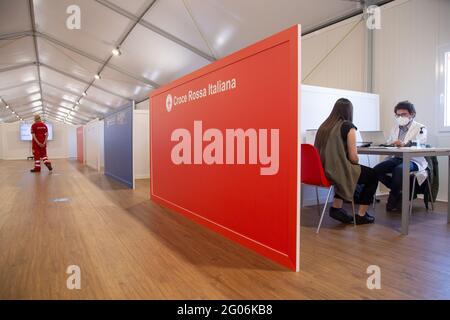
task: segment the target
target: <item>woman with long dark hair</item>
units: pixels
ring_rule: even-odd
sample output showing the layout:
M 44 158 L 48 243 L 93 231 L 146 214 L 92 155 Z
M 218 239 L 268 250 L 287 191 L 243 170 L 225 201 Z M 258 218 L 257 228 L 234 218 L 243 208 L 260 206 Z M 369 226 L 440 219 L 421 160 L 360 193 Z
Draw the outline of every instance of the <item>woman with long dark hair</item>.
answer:
M 335 187 L 335 197 L 329 213 L 331 217 L 345 223 L 353 223 L 353 216 L 347 213 L 343 208 L 343 201 L 352 201 L 353 198 L 356 203 L 360 205 L 356 217 L 356 224 L 365 224 L 374 222 L 374 217 L 367 213 L 367 209 L 372 202 L 378 185 L 378 181 L 377 176 L 373 169 L 359 164 L 359 159 L 357 154 L 356 137 L 356 128 L 353 123 L 353 105 L 348 99 L 342 98 L 337 100 L 330 115 L 322 124 L 318 130 L 315 141 L 315 146 L 318 150 L 322 161 L 327 178 L 332 182 Z

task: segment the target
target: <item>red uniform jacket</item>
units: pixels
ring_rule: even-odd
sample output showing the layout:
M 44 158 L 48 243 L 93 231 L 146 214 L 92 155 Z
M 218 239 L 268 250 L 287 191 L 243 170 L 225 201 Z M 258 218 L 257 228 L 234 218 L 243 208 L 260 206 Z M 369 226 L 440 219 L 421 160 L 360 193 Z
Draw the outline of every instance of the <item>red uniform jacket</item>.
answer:
M 44 143 L 45 139 L 45 136 L 48 132 L 47 126 L 42 122 L 40 120 L 39 122 L 35 122 L 31 127 L 31 134 L 35 134 L 36 138 L 40 143 Z M 32 146 L 33 150 L 40 148 L 34 139 L 32 139 Z M 45 145 L 44 148 L 46 147 Z

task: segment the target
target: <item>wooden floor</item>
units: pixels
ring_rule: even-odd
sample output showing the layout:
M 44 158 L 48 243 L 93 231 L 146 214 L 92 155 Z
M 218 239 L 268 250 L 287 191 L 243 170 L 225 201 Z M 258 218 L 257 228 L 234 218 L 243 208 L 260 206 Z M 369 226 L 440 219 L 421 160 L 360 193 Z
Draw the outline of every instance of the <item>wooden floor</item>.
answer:
M 400 216 L 383 212 L 384 203 L 378 204 L 375 225 L 357 227 L 343 226 L 326 216 L 320 235 L 313 232 L 318 220 L 317 207 L 303 208 L 301 235 L 301 272 L 295 273 L 278 266 L 239 246 L 148 200 L 149 182 L 145 180 L 138 182 L 136 190 L 129 190 L 108 178 L 73 161 L 61 160 L 54 162 L 55 169 L 53 173 L 30 174 L 31 161 L 0 161 L 0 299 L 347 299 L 450 298 L 450 228 L 446 221 L 446 204 L 438 204 L 435 213 L 426 213 L 420 200 L 416 201 L 409 236 L 399 235 Z M 65 269 L 70 265 L 78 265 L 81 269 L 81 290 L 67 290 Z M 366 268 L 370 265 L 378 265 L 381 269 L 381 290 L 368 290 Z

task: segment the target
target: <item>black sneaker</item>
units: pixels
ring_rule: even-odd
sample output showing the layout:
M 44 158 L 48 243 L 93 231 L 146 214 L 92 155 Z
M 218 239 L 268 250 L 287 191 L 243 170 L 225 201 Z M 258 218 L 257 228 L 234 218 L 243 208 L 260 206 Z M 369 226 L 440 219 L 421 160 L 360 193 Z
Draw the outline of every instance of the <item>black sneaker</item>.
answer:
M 387 203 L 386 206 L 386 211 L 391 212 L 397 212 L 401 211 L 400 208 L 397 207 L 397 204 L 389 203 Z
M 349 223 L 353 222 L 353 217 L 346 212 L 343 208 L 338 208 L 330 207 L 329 216 L 334 219 L 344 223 Z
M 52 169 L 51 163 L 45 163 L 45 164 L 49 171 L 52 171 L 53 167 Z
M 391 212 L 397 212 L 401 211 L 401 196 L 395 196 L 391 194 L 390 193 L 386 206 L 386 211 Z
M 358 213 L 356 216 L 356 224 L 359 225 L 366 224 L 370 224 L 375 222 L 375 218 L 366 212 L 364 216 L 360 216 Z

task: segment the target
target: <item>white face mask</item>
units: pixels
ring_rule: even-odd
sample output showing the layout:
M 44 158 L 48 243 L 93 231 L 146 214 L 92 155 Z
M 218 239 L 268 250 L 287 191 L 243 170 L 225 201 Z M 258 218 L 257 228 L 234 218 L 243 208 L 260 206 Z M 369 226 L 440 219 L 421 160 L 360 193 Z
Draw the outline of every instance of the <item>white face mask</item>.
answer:
M 399 126 L 406 126 L 411 120 L 410 118 L 406 117 L 400 117 L 396 118 L 396 120 Z

